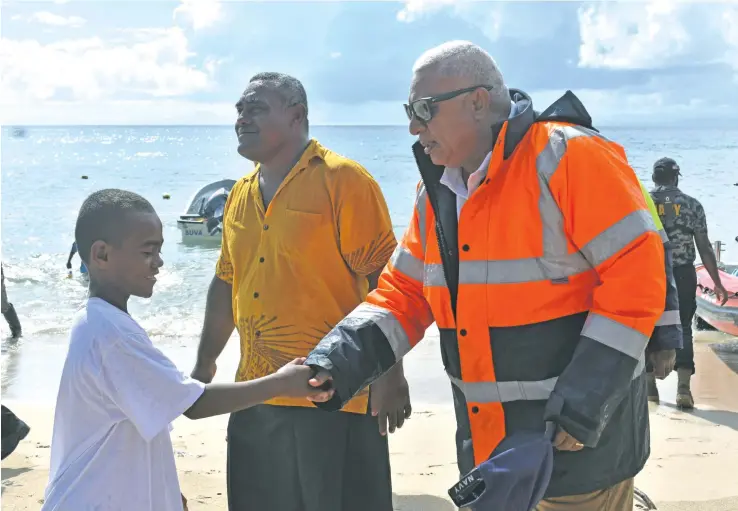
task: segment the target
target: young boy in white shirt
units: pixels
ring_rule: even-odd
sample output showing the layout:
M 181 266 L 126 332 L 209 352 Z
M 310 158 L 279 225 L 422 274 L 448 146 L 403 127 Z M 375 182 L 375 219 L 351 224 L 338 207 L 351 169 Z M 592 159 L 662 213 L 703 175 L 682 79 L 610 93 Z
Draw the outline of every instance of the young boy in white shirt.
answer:
M 150 297 L 161 265 L 162 224 L 151 204 L 138 194 L 109 188 L 93 193 L 83 202 L 74 232 L 80 255 L 88 268 L 90 278 L 88 302 L 75 318 L 58 394 L 51 448 L 51 464 L 43 511 L 182 511 L 185 504 L 179 486 L 170 434 L 170 423 L 180 415 L 195 419 L 239 411 L 277 396 L 310 397 L 314 400 L 329 400 L 332 392 L 311 387 L 308 383 L 313 371 L 298 358 L 270 376 L 246 382 L 222 384 L 203 384 L 184 375 L 152 343 L 145 332 L 126 311 L 129 296 Z

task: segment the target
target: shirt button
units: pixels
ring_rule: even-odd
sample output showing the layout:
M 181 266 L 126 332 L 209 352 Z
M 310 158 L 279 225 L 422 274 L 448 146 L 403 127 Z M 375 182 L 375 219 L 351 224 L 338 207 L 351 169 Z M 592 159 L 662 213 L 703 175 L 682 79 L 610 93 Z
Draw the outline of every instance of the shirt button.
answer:
M 259 260 L 260 263 L 263 263 L 265 261 L 264 257 L 260 257 Z
M 465 329 L 461 329 L 460 331 L 460 335 L 462 336 L 466 336 L 467 334 L 467 330 Z
M 490 180 L 491 179 L 486 179 L 485 182 L 485 184 L 489 184 Z
M 255 330 L 255 335 L 256 337 L 260 337 L 261 333 L 258 329 L 256 332 Z
M 468 252 L 470 248 L 469 245 L 466 244 L 462 246 L 462 250 L 466 252 Z
M 479 410 L 478 406 L 473 406 L 472 408 L 472 412 L 473 414 L 477 414 L 479 411 Z
M 265 224 L 263 227 L 263 231 L 264 229 L 265 231 L 269 229 L 269 226 Z
M 253 294 L 254 298 L 258 298 L 259 297 L 259 293 L 257 292 L 256 292 Z

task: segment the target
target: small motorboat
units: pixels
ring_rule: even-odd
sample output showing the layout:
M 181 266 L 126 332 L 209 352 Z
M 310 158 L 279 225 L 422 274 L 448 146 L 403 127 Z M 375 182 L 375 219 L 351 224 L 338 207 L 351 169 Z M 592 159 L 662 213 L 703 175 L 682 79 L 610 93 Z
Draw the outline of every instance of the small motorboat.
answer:
M 714 292 L 714 283 L 703 264 L 696 265 L 697 277 L 697 291 L 696 295 L 697 309 L 695 316 L 696 325 L 698 329 L 712 328 L 731 335 L 738 336 L 738 264 L 726 264 L 718 261 L 719 274 L 722 284 L 729 294 L 728 302 L 721 306 L 716 300 L 716 296 Z M 720 247 L 720 242 L 716 242 L 717 248 L 716 254 L 719 259 Z
M 222 239 L 222 224 L 225 205 L 229 194 L 236 181 L 231 179 L 223 179 L 204 186 L 192 196 L 185 211 L 178 220 L 177 224 L 182 234 L 182 242 L 215 242 L 220 243 Z

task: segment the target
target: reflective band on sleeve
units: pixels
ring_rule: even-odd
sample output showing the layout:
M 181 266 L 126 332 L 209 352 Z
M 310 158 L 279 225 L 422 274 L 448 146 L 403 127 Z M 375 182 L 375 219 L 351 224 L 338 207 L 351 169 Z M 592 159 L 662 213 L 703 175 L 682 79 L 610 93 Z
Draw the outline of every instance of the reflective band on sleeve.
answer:
M 539 211 L 542 222 L 543 234 L 544 260 L 551 260 L 567 256 L 567 238 L 565 234 L 563 215 L 550 190 L 549 183 L 551 178 L 558 168 L 567 150 L 567 144 L 569 140 L 583 136 L 592 136 L 592 132 L 579 127 L 560 127 L 550 133 L 548 143 L 536 158 L 536 166 L 539 183 L 540 196 L 539 201 Z M 572 254 L 571 259 L 582 256 L 578 254 Z M 561 276 L 549 278 L 563 278 Z
M 680 313 L 679 310 L 666 310 L 657 321 L 655 326 L 669 326 L 682 324 L 681 323 Z
M 536 158 L 536 163 L 540 193 L 538 204 L 541 217 L 543 233 L 543 255 L 538 257 L 504 260 L 468 260 L 459 262 L 459 284 L 511 284 L 550 280 L 565 282 L 569 277 L 588 272 L 620 251 L 629 243 L 645 232 L 658 230 L 648 210 L 634 211 L 595 237 L 580 251 L 568 253 L 568 239 L 564 229 L 563 215 L 549 188 L 549 183 L 566 152 L 568 141 L 580 137 L 603 137 L 594 131 L 581 127 L 565 126 L 554 129 L 550 134 L 548 143 Z M 442 264 L 425 264 L 423 284 L 427 287 L 446 286 Z M 425 198 L 424 187 L 418 196 Z
M 411 346 L 407 335 L 399 322 L 392 312 L 377 306 L 367 303 L 362 303 L 338 324 L 341 326 L 345 326 L 354 330 L 360 327 L 363 322 L 372 322 L 378 326 L 388 341 L 394 353 L 397 361 L 410 351 Z
M 585 336 L 637 360 L 642 356 L 648 342 L 648 337 L 633 329 L 604 316 L 594 313 L 590 313 L 582 330 L 581 335 Z
M 442 264 L 425 264 L 424 269 L 424 278 L 423 282 L 425 287 L 445 287 L 446 283 L 444 274 Z M 462 262 L 460 266 L 463 264 Z
M 398 245 L 392 255 L 390 259 L 393 268 L 409 278 L 422 282 L 424 269 L 423 261 L 417 258 L 410 253 L 409 250 L 401 245 Z
M 626 246 L 643 234 L 650 231 L 656 231 L 656 227 L 650 214 L 647 210 L 638 210 L 629 214 L 599 234 L 583 247 L 581 251 L 593 267 L 597 267 L 611 257 L 619 252 Z

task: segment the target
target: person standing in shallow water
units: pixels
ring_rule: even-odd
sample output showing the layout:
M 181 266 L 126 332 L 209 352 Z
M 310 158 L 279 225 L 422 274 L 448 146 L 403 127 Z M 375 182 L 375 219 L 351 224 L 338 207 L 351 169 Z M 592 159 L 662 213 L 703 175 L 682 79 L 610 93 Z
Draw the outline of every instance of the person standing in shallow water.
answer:
M 66 269 L 70 270 L 70 276 L 71 274 L 72 265 L 71 262 L 73 257 L 78 251 L 77 243 L 73 241 L 72 247 L 70 251 L 66 265 Z M 80 274 L 85 275 L 83 276 L 88 276 L 88 272 L 87 267 L 84 262 L 80 256 Z
M 238 153 L 258 166 L 234 185 L 225 206 L 221 252 L 207 298 L 205 319 L 193 377 L 209 383 L 216 372 L 216 361 L 234 329 L 238 328 L 242 354 L 236 379 L 242 382 L 275 372 L 283 359 L 306 355 L 333 326 L 362 302 L 397 245 L 387 206 L 377 183 L 361 165 L 324 147 L 309 136 L 307 97 L 299 80 L 280 73 L 262 73 L 253 77 L 236 105 Z M 346 403 L 340 413 L 332 414 L 319 410 L 307 400 L 280 399 L 231 415 L 228 428 L 228 501 L 230 510 L 271 509 L 283 511 L 392 511 L 390 463 L 385 429 L 388 421 L 390 433 L 411 414 L 407 385 L 400 363 L 389 374 Z
M 1 311 L 8 324 L 11 331 L 11 337 L 16 338 L 20 337 L 22 333 L 21 325 L 19 319 L 12 303 L 8 301 L 4 280 L 4 271 L 0 265 L 1 298 L 1 305 L 2 309 Z
M 728 294 L 721 282 L 715 255 L 709 239 L 705 212 L 703 207 L 698 200 L 684 193 L 678 188 L 680 168 L 676 161 L 670 158 L 664 157 L 656 161 L 653 166 L 652 179 L 656 187 L 650 192 L 672 247 L 673 263 L 673 271 L 677 286 L 683 337 L 683 348 L 677 351 L 675 368 L 678 375 L 678 384 L 676 406 L 683 409 L 693 409 L 694 402 L 690 386 L 691 377 L 695 372 L 692 329 L 691 325 L 696 309 L 696 300 L 697 278 L 694 264 L 696 259 L 695 245 L 702 261 L 715 284 L 715 291 L 718 303 L 723 306 L 727 301 Z M 648 373 L 648 390 L 649 400 L 659 402 L 659 396 L 654 376 Z
M 4 459 L 12 453 L 20 442 L 27 436 L 30 430 L 29 426 L 15 415 L 10 409 L 2 405 L 2 415 L 0 421 L 2 428 L 2 459 Z M 11 332 L 11 338 L 16 339 L 22 335 L 21 325 L 13 305 L 8 299 L 4 282 L 4 271 L 0 265 L 1 298 L 2 300 L 2 313 L 9 325 Z

